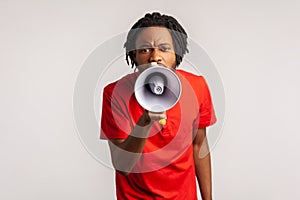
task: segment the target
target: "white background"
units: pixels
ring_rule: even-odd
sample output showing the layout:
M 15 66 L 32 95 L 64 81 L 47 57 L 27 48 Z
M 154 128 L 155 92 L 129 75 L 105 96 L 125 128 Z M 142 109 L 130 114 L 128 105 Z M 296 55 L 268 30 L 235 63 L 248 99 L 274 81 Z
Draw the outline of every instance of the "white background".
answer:
M 73 119 L 72 98 L 75 81 L 83 63 L 93 49 L 108 39 L 115 35 L 128 30 L 134 22 L 148 11 L 159 11 L 175 16 L 185 28 L 191 38 L 205 48 L 208 54 L 214 61 L 223 81 L 226 97 L 226 117 L 222 135 L 213 151 L 213 172 L 214 198 L 221 200 L 238 200 L 269 199 L 276 200 L 300 198 L 299 125 L 300 78 L 299 80 L 300 24 L 300 3 L 296 1 L 247 0 L 209 1 L 95 1 L 90 0 L 82 1 L 49 0 L 45 1 L 31 0 L 26 1 L 2 0 L 0 4 L 0 141 L 0 199 L 46 200 L 51 199 L 98 199 L 109 200 L 115 198 L 114 173 L 112 169 L 103 166 L 90 156 L 81 143 L 76 131 Z

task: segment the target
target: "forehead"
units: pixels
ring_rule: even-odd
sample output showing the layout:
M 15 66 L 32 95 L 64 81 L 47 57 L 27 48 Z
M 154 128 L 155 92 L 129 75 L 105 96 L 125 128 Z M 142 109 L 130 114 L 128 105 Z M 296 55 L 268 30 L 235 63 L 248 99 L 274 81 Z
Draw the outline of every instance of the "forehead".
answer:
M 148 28 L 143 28 L 136 38 L 136 45 L 142 44 L 145 43 L 157 44 L 158 43 L 168 43 L 172 44 L 172 41 L 173 43 L 172 37 L 168 29 L 163 27 L 146 27 Z

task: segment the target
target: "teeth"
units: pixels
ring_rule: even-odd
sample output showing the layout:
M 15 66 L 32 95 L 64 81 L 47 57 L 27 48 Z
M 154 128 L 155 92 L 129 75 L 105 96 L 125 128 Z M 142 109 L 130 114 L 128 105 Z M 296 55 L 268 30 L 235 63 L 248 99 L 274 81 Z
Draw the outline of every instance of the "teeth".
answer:
M 151 62 L 151 65 L 157 65 L 157 62 Z

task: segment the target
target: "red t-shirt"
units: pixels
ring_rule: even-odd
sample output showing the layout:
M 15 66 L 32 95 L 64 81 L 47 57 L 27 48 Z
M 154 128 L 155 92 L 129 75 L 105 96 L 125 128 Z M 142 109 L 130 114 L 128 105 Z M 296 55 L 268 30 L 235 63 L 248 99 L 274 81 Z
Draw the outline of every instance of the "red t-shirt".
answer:
M 210 94 L 207 84 L 202 76 L 197 76 L 182 70 L 176 70 L 176 73 L 180 79 L 182 86 L 182 92 L 179 100 L 176 105 L 166 112 L 167 118 L 167 123 L 163 128 L 157 121 L 153 124 L 148 137 L 141 157 L 131 172 L 126 177 L 116 172 L 116 182 L 117 198 L 122 200 L 125 199 L 163 199 L 190 200 L 197 199 L 196 188 L 195 170 L 193 156 L 193 133 L 199 128 L 203 128 L 215 123 L 216 119 Z M 130 74 L 115 82 L 110 84 L 104 88 L 100 138 L 105 139 L 126 139 L 145 110 L 138 103 L 135 98 L 134 91 L 134 85 L 139 72 Z

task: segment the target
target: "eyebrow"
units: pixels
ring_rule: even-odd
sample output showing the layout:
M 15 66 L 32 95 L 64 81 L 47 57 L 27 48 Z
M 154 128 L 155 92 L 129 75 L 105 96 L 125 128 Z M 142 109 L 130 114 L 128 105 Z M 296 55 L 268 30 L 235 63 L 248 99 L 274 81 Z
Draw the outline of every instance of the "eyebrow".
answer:
M 143 43 L 139 44 L 138 43 L 137 48 L 152 47 L 152 44 L 147 42 Z M 158 46 L 172 46 L 171 43 L 167 42 L 164 42 L 157 45 Z
M 170 43 L 166 42 L 164 43 L 162 43 L 157 46 L 172 46 Z
M 137 48 L 152 47 L 153 46 L 149 43 L 144 43 L 136 45 Z

